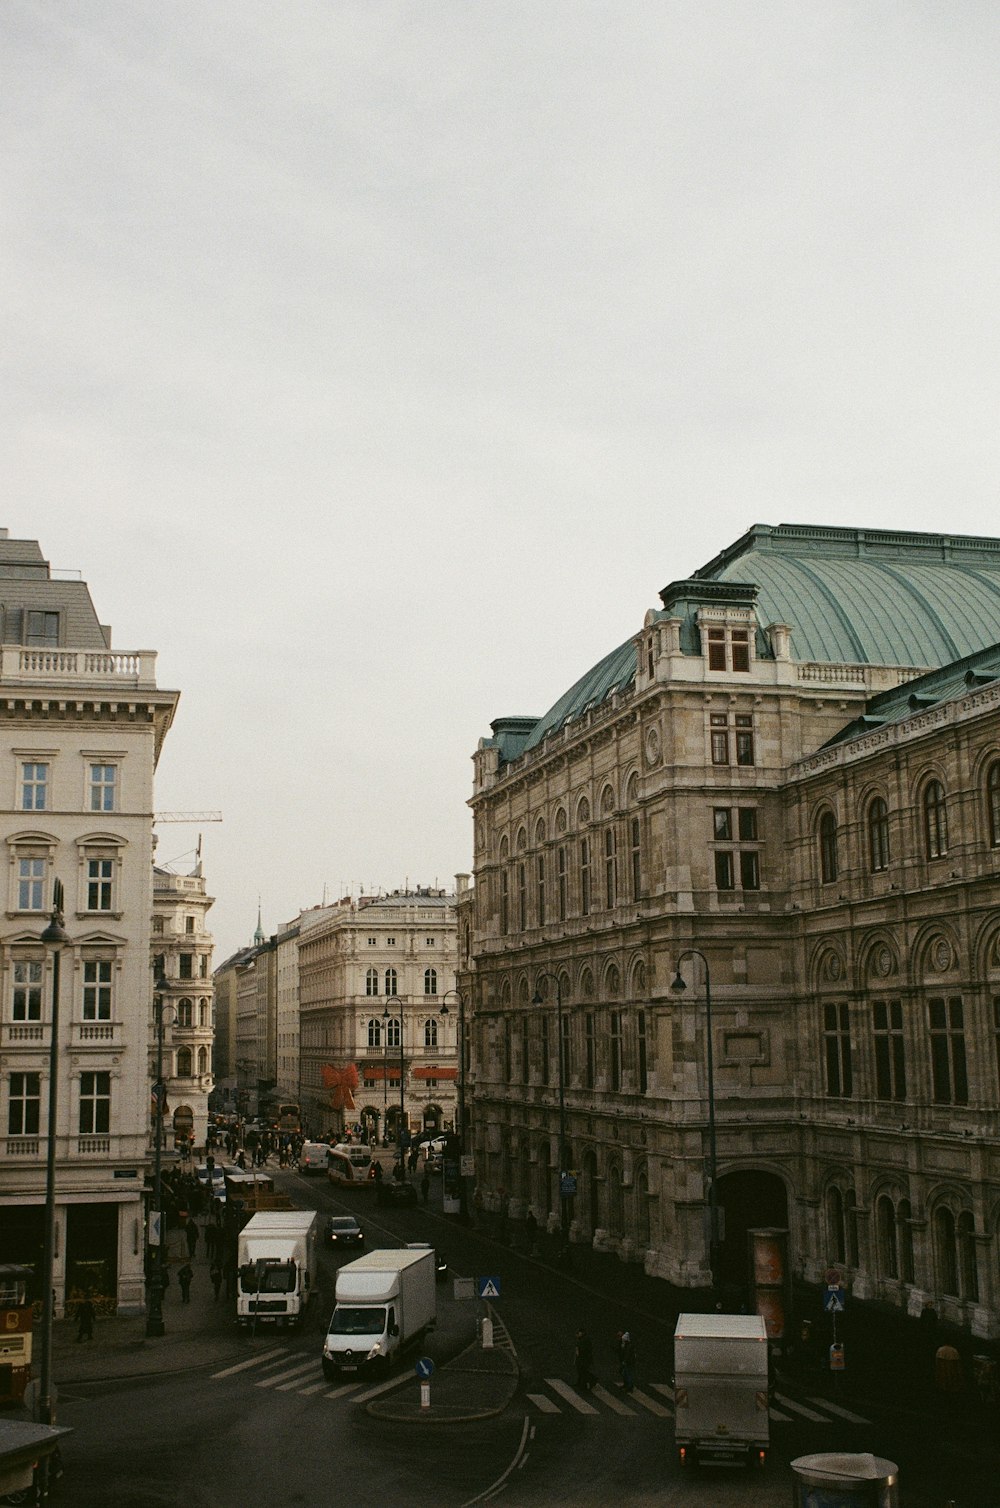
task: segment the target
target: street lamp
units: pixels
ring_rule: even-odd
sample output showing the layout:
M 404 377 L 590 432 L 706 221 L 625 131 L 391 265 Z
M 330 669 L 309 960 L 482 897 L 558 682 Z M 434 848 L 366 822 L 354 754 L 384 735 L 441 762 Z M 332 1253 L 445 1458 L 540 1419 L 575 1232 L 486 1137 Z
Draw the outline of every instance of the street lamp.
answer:
M 404 1153 L 404 1069 L 403 1007 L 403 1003 L 397 995 L 388 996 L 382 1018 L 386 1026 L 386 1045 L 388 1053 L 389 1028 L 391 1019 L 390 1005 L 396 1005 L 399 1010 L 400 1083 L 399 1125 L 397 1131 L 397 1144 L 401 1177 L 405 1182 L 406 1170 L 406 1162 Z
M 146 1330 L 147 1337 L 162 1337 L 165 1329 L 162 1310 L 165 1232 L 163 1214 L 162 1179 L 162 1134 L 164 1101 L 165 1097 L 163 1080 L 164 996 L 169 984 L 161 974 L 153 983 L 153 1000 L 157 1047 L 155 1089 L 156 1107 L 156 1128 L 154 1154 L 154 1190 L 158 1237 L 155 1267 L 150 1288 Z
M 679 995 L 684 993 L 686 985 L 680 971 L 680 965 L 687 958 L 700 958 L 704 969 L 706 1004 L 706 1055 L 709 1145 L 708 1162 L 709 1197 L 709 1264 L 713 1296 L 718 1292 L 720 1242 L 717 1179 L 717 1153 L 715 1111 L 713 1041 L 711 1007 L 710 968 L 704 954 L 696 949 L 687 949 L 677 958 L 677 971 L 670 987 L 672 992 Z
M 465 1179 L 461 1172 L 461 1159 L 465 1150 L 465 1051 L 464 1020 L 465 1000 L 463 994 L 456 988 L 444 993 L 440 1015 L 445 1016 L 449 1015 L 447 1001 L 449 997 L 454 997 L 458 1003 L 458 1089 L 456 1130 L 458 1139 L 459 1173 L 459 1181 L 458 1185 L 460 1218 L 464 1220 L 467 1216 Z
M 53 888 L 53 908 L 49 924 L 41 935 L 41 942 L 52 949 L 52 982 L 48 1101 L 46 1187 L 43 1263 L 42 1267 L 43 1301 L 42 1352 L 38 1404 L 39 1423 L 50 1426 L 53 1422 L 52 1375 L 52 1351 L 54 1308 L 53 1280 L 55 1220 L 55 1160 L 57 1127 L 60 965 L 62 948 L 71 941 L 63 925 L 63 884 L 56 878 Z
M 565 1065 L 561 982 L 557 975 L 543 971 L 536 978 L 536 989 L 532 1002 L 535 1006 L 545 1004 L 539 988 L 542 980 L 551 980 L 556 988 L 559 1113 L 559 1191 L 560 1201 L 561 1259 L 567 1263 L 569 1255 L 569 1199 L 571 1195 L 566 1188 L 566 1181 L 569 1177 L 565 1101 Z

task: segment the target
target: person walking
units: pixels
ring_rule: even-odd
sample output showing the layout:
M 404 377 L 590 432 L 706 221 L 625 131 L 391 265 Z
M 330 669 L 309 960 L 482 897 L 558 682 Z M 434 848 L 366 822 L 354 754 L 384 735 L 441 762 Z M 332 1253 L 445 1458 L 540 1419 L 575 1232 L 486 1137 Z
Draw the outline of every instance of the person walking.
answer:
M 430 1186 L 430 1180 L 429 1173 L 425 1170 L 422 1177 L 420 1186 L 421 1190 L 422 1201 L 424 1205 L 428 1205 Z
M 619 1368 L 622 1389 L 627 1392 L 632 1392 L 634 1385 L 634 1350 L 629 1330 L 618 1331 Z
M 186 1304 L 190 1302 L 190 1290 L 194 1272 L 189 1261 L 181 1267 L 178 1272 L 178 1279 L 181 1290 L 181 1301 Z
M 189 1217 L 186 1226 L 185 1231 L 189 1260 L 193 1260 L 196 1254 L 199 1236 L 199 1231 L 194 1217 Z
M 76 1306 L 76 1316 L 78 1327 L 78 1332 L 76 1338 L 77 1342 L 93 1340 L 93 1329 L 96 1311 L 88 1293 Z
M 219 1300 L 223 1277 L 223 1272 L 218 1258 L 213 1258 L 210 1270 L 210 1279 L 213 1289 L 215 1303 Z
M 593 1372 L 593 1354 L 592 1341 L 581 1326 L 576 1332 L 575 1363 L 577 1387 L 588 1394 L 592 1389 L 595 1380 Z

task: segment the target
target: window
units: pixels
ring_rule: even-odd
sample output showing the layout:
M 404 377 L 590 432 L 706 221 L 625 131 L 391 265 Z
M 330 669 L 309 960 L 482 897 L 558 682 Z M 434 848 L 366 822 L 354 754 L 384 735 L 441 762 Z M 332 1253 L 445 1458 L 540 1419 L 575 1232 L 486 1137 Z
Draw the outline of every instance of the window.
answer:
M 881 1195 L 876 1202 L 876 1222 L 879 1268 L 883 1276 L 895 1279 L 899 1278 L 899 1263 L 895 1209 L 892 1200 L 886 1195 Z
M 83 1021 L 107 1021 L 111 1019 L 112 989 L 112 965 L 110 961 L 102 960 L 86 960 L 83 966 Z
M 714 858 L 716 888 L 721 891 L 730 891 L 735 889 L 735 882 L 733 858 L 733 851 L 726 849 L 715 851 Z
M 889 867 L 890 857 L 888 808 L 883 798 L 877 797 L 871 801 L 868 810 L 868 837 L 870 870 L 874 873 L 884 871 Z
M 933 780 L 928 785 L 924 794 L 923 808 L 924 822 L 925 848 L 927 859 L 943 857 L 948 851 L 948 841 L 946 799 L 944 789 L 939 781 Z
M 157 916 L 152 919 L 152 932 L 156 935 L 162 935 L 164 931 L 164 921 L 161 916 Z
M 179 1078 L 190 1078 L 192 1071 L 192 1053 L 190 1047 L 183 1047 L 178 1049 L 176 1059 L 176 1076 Z
M 820 874 L 822 884 L 836 882 L 838 875 L 838 839 L 836 818 L 832 812 L 828 810 L 822 814 L 819 827 L 820 861 Z
M 960 1285 L 962 1298 L 969 1302 L 979 1302 L 979 1290 L 974 1217 L 970 1211 L 964 1211 L 958 1216 L 957 1231 Z
M 713 832 L 716 840 L 727 841 L 732 840 L 732 825 L 730 808 L 716 808 L 713 812 Z
M 641 874 L 641 829 L 639 817 L 633 817 L 630 822 L 630 848 L 632 895 L 633 900 L 639 899 L 642 893 Z
M 41 961 L 22 960 L 13 962 L 12 975 L 12 1020 L 22 1022 L 41 1021 L 43 965 Z
M 622 1082 L 622 1015 L 620 1011 L 611 1011 L 610 1016 L 610 1089 L 616 1092 L 620 1091 Z
M 755 850 L 740 850 L 740 876 L 741 888 L 745 891 L 755 891 L 760 889 L 759 853 Z
M 373 936 L 368 936 L 367 941 L 367 946 L 377 946 L 377 938 Z
M 397 994 L 398 982 L 398 976 L 397 971 L 393 966 L 385 970 L 384 981 L 384 987 L 386 996 L 391 996 Z
M 753 766 L 755 762 L 755 756 L 753 722 L 752 716 L 746 715 L 736 715 L 735 722 L 736 761 L 738 766 Z
M 548 1016 L 542 1015 L 539 1019 L 539 1026 L 538 1024 L 541 1067 L 541 1082 L 546 1085 L 549 1081 L 550 1067 L 550 1048 L 549 1025 Z
M 509 1084 L 512 1080 L 512 1024 L 509 1017 L 503 1021 L 503 1079 Z
M 379 995 L 379 978 L 377 969 L 373 968 L 369 968 L 366 972 L 366 995 L 370 997 Z
M 118 767 L 113 764 L 90 764 L 90 811 L 112 812 L 116 809 Z
M 382 1037 L 381 1022 L 376 1018 L 370 1018 L 367 1024 L 367 1044 L 369 1048 L 380 1048 L 382 1044 Z
M 931 999 L 928 1003 L 929 1013 L 933 1101 L 940 1104 L 968 1104 L 968 1086 L 965 1043 L 963 1002 L 961 997 Z
M 828 1097 L 849 1098 L 852 1094 L 852 1063 L 849 1012 L 849 1008 L 846 1002 L 824 1004 L 824 1019 L 825 1092 Z
M 526 867 L 522 860 L 517 866 L 517 882 L 518 920 L 519 930 L 523 932 L 527 926 L 527 900 Z
M 189 935 L 195 933 L 195 917 L 189 915 L 185 917 L 185 933 Z
M 204 1045 L 198 1049 L 198 1074 L 203 1075 L 209 1071 L 208 1064 L 208 1050 Z
M 200 999 L 198 1009 L 198 1025 L 204 1028 L 210 1024 L 209 1020 L 208 1001 L 204 999 Z
M 557 887 L 559 920 L 564 921 L 567 916 L 567 855 L 565 846 L 560 846 L 557 851 Z
M 521 1079 L 524 1084 L 528 1084 L 530 1080 L 531 1055 L 530 1050 L 530 1017 L 526 1014 L 521 1019 Z
M 740 888 L 744 891 L 760 890 L 760 858 L 758 850 L 742 849 L 734 851 L 729 849 L 714 849 L 715 884 L 717 890 L 730 892 L 736 889 L 738 873 Z M 712 831 L 714 841 L 731 842 L 735 832 L 741 841 L 756 841 L 758 837 L 757 813 L 755 808 L 723 808 L 714 808 L 712 815 Z
M 646 1021 L 646 1014 L 644 1010 L 638 1010 L 636 1016 L 637 1081 L 639 1092 L 644 1094 L 647 1090 L 648 1084 Z
M 36 1072 L 14 1072 L 9 1077 L 8 1136 L 35 1136 L 39 1134 L 40 1118 L 40 1074 Z
M 80 1077 L 79 1130 L 81 1134 L 102 1134 L 110 1131 L 111 1077 L 109 1072 L 84 1072 Z
M 385 940 L 386 946 L 396 946 L 396 940 L 395 936 L 388 936 Z
M 711 714 L 710 721 L 711 756 L 713 765 L 725 766 L 730 764 L 730 744 L 728 718 L 725 714 Z
M 509 872 L 505 869 L 500 872 L 500 911 L 501 933 L 505 935 L 510 932 L 509 889 Z
M 437 996 L 437 971 L 433 968 L 427 968 L 424 973 L 424 994 L 430 996 Z
M 110 859 L 89 859 L 87 863 L 87 910 L 93 912 L 110 912 L 112 908 L 114 861 Z
M 590 914 L 591 904 L 590 859 L 590 841 L 588 837 L 584 837 L 580 840 L 579 851 L 581 914 L 585 916 Z
M 45 909 L 46 860 L 41 857 L 19 858 L 17 871 L 18 883 L 17 909 L 21 911 L 41 911 Z
M 595 1082 L 596 1051 L 595 1030 L 595 1018 L 593 1012 L 587 1012 L 585 1016 L 585 1087 L 593 1089 Z
M 435 945 L 435 938 L 428 935 L 425 939 L 425 946 L 432 947 Z
M 958 1264 L 956 1258 L 956 1232 L 954 1215 L 948 1207 L 942 1206 L 935 1211 L 933 1225 L 936 1273 L 938 1284 L 944 1293 L 955 1296 L 959 1294 Z
M 738 835 L 741 841 L 756 841 L 758 837 L 758 831 L 757 812 L 755 808 L 739 808 L 737 813 L 738 819 Z
M 48 763 L 26 762 L 22 764 L 21 797 L 21 810 L 46 810 L 48 806 L 48 790 L 49 768 Z
M 616 832 L 612 827 L 605 831 L 604 839 L 605 859 L 605 896 L 607 909 L 612 909 L 617 903 L 618 876 L 617 865 L 617 845 Z
M 385 1043 L 387 1048 L 399 1048 L 401 1045 L 401 1022 L 399 1018 L 391 1018 L 386 1022 Z
M 425 1047 L 434 1048 L 438 1046 L 438 1028 L 437 1021 L 433 1018 L 429 1018 L 425 1020 L 423 1028 L 423 1039 Z
M 193 965 L 194 959 L 194 955 L 190 953 L 180 953 L 178 961 L 178 978 L 188 980 L 195 978 Z
M 1000 847 L 1000 761 L 996 761 L 990 766 L 987 776 L 986 788 L 989 843 L 991 847 Z
M 539 927 L 544 926 L 546 919 L 545 868 L 545 856 L 541 854 L 536 857 L 536 923 Z
M 566 1085 L 569 1081 L 571 1062 L 571 1023 L 569 1015 L 564 1013 L 562 1019 L 562 1028 L 560 1046 L 560 1054 L 562 1081 Z
M 59 642 L 59 612 L 40 610 L 29 610 L 26 615 L 26 627 L 25 642 L 29 646 L 57 647 Z
M 711 760 L 713 765 L 724 766 L 732 763 L 732 749 L 735 745 L 736 764 L 740 766 L 753 766 L 755 762 L 755 746 L 752 714 L 736 714 L 731 722 L 728 714 L 710 714 L 710 727 Z
M 876 1099 L 902 1101 L 906 1098 L 905 1053 L 902 1017 L 902 1006 L 899 1000 L 875 1001 L 873 1008 L 873 1027 Z
M 709 627 L 706 632 L 709 669 L 719 671 L 731 670 L 735 672 L 749 672 L 750 666 L 749 631 L 741 628 Z
M 191 1028 L 193 1024 L 193 1006 L 192 1001 L 188 998 L 182 998 L 177 1005 L 177 1026 L 181 1028 Z

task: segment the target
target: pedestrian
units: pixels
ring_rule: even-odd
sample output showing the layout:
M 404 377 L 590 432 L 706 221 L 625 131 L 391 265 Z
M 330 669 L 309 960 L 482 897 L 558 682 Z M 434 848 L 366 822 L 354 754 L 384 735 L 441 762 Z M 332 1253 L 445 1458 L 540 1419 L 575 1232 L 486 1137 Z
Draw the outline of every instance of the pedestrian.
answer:
M 210 1271 L 210 1279 L 213 1289 L 215 1303 L 219 1300 L 223 1276 L 222 1268 L 217 1257 L 213 1259 Z
M 423 1205 L 427 1205 L 429 1199 L 430 1183 L 429 1173 L 425 1170 L 422 1177 L 420 1186 Z
M 629 1330 L 618 1331 L 619 1366 L 622 1389 L 627 1392 L 632 1392 L 634 1385 L 634 1350 Z
M 236 1157 L 236 1165 L 242 1170 L 246 1170 L 246 1159 L 244 1149 L 240 1148 Z
M 193 1217 L 189 1217 L 185 1230 L 189 1259 L 193 1260 L 196 1254 L 199 1236 L 199 1231 L 196 1223 Z
M 593 1372 L 593 1352 L 591 1340 L 584 1329 L 579 1327 L 576 1334 L 575 1362 L 577 1386 L 583 1391 L 589 1393 L 593 1386 L 595 1379 Z
M 194 1273 L 189 1261 L 181 1267 L 178 1272 L 178 1279 L 181 1290 L 181 1301 L 185 1304 L 190 1302 L 190 1288 Z
M 93 1327 L 96 1314 L 95 1308 L 88 1293 L 77 1305 L 76 1312 L 78 1331 L 76 1338 L 76 1342 L 89 1341 L 93 1339 Z
M 214 1255 L 216 1240 L 216 1229 L 213 1223 L 210 1221 L 206 1223 L 204 1234 L 205 1247 L 206 1257 L 211 1261 Z

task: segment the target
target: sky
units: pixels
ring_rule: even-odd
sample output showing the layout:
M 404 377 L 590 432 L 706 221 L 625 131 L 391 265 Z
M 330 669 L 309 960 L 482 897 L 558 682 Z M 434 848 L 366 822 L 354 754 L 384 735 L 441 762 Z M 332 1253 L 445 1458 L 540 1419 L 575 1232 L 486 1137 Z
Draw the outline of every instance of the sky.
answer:
M 543 713 L 591 665 L 637 630 L 665 584 L 689 574 L 759 521 L 1000 535 L 998 260 L 1000 9 L 991 1 L 658 0 L 656 6 L 576 0 L 211 0 L 5 0 L 0 10 L 0 299 L 0 458 L 10 536 L 37 539 L 54 567 L 81 571 L 117 648 L 157 650 L 159 684 L 182 693 L 156 776 L 158 810 L 222 811 L 222 823 L 161 826 L 158 861 L 188 870 L 201 831 L 218 961 L 251 940 L 259 904 L 267 933 L 325 898 L 414 883 L 446 886 L 471 866 L 471 755 L 496 716 Z

